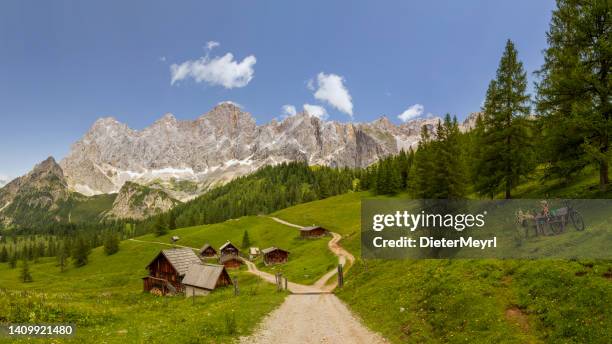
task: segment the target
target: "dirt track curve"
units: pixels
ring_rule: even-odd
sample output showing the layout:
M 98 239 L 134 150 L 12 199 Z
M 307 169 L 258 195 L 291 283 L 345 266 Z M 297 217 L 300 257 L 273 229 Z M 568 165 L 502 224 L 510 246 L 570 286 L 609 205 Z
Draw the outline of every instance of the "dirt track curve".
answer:
M 366 328 L 350 311 L 344 303 L 330 292 L 337 286 L 337 281 L 332 284 L 327 284 L 328 280 L 336 274 L 338 270 L 332 269 L 311 286 L 305 286 L 289 282 L 288 289 L 294 294 L 287 297 L 284 303 L 277 309 L 264 318 L 258 329 L 253 335 L 240 338 L 240 343 L 249 344 L 286 343 L 335 343 L 342 344 L 346 343 L 365 344 L 387 343 L 382 337 Z M 355 260 L 354 256 L 340 246 L 341 235 L 332 232 L 332 238 L 328 245 L 329 249 L 338 256 L 339 263 L 349 267 Z M 249 270 L 272 283 L 276 280 L 273 275 L 255 269 L 251 271 L 253 264 L 248 262 Z M 301 226 L 272 217 L 275 221 L 293 227 L 300 228 Z

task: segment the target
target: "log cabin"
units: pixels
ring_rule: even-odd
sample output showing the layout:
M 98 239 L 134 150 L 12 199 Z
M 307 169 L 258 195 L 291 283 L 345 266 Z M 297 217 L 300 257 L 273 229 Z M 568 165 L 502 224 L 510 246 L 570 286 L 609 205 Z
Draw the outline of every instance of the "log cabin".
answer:
M 243 262 L 242 258 L 236 255 L 226 254 L 227 255 L 222 255 L 219 260 L 220 264 L 221 264 L 227 268 L 239 268 L 243 263 Z
M 217 253 L 217 252 L 211 245 L 207 243 L 200 249 L 200 256 L 207 258 L 216 257 Z
M 190 266 L 183 280 L 183 284 L 185 287 L 185 296 L 188 297 L 194 296 L 207 295 L 215 289 L 221 287 L 232 285 L 233 283 L 226 269 L 223 265 L 209 264 L 194 264 Z
M 172 294 L 183 292 L 184 288 L 182 281 L 190 266 L 194 264 L 201 264 L 201 261 L 195 253 L 191 249 L 185 248 L 175 248 L 163 250 L 146 266 L 149 272 L 147 277 L 143 277 L 144 291 L 150 292 L 154 289 L 158 290 L 164 295 L 169 293 Z
M 221 256 L 226 255 L 233 255 L 238 256 L 240 253 L 239 249 L 229 241 L 228 241 L 220 247 L 219 250 Z
M 275 247 L 269 247 L 261 251 L 263 256 L 264 265 L 282 264 L 287 262 L 288 258 L 289 252 L 279 248 Z
M 329 232 L 326 229 L 320 226 L 311 226 L 309 227 L 303 227 L 298 230 L 300 230 L 300 234 L 302 238 L 317 238 L 325 235 Z

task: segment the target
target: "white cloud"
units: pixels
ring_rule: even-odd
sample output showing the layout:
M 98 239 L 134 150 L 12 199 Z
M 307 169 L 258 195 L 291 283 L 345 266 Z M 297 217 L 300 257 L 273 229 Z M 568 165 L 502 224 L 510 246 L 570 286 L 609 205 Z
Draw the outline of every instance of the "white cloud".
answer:
M 306 82 L 306 86 L 309 90 L 314 91 L 315 91 L 314 82 L 314 81 L 312 78 L 310 79 Z
M 165 56 L 161 56 L 160 58 L 159 56 L 159 60 L 162 62 L 166 62 L 166 60 L 167 60 Z
M 304 104 L 303 107 L 304 111 L 312 116 L 316 117 L 323 120 L 327 119 L 328 115 L 326 110 L 324 107 L 316 105 L 308 104 Z
M 318 100 L 326 102 L 340 111 L 347 114 L 352 117 L 353 115 L 353 109 L 352 98 L 344 84 L 344 78 L 335 74 L 326 74 L 321 72 L 317 76 L 317 85 L 318 87 L 313 96 Z M 314 86 L 311 82 L 306 86 Z
M 402 122 L 405 122 L 412 119 L 416 118 L 420 116 L 424 113 L 424 106 L 420 104 L 414 104 L 407 109 L 401 114 L 397 116 Z
M 288 105 L 282 105 L 283 117 L 284 118 L 297 115 L 297 111 L 295 107 L 295 106 L 286 104 Z
M 217 104 L 218 105 L 226 104 L 230 104 L 242 109 L 244 107 L 240 104 L 232 101 L 226 100 L 227 101 L 222 101 Z
M 208 41 L 206 45 L 207 50 L 211 50 L 220 45 L 220 43 L 215 41 Z
M 207 55 L 196 60 L 189 60 L 179 64 L 173 64 L 170 66 L 171 76 L 171 85 L 172 85 L 187 78 L 191 78 L 198 83 L 205 82 L 211 85 L 220 85 L 228 89 L 244 87 L 252 80 L 254 73 L 254 66 L 256 62 L 256 58 L 252 55 L 248 56 L 241 61 L 235 60 L 233 54 L 228 53 L 221 57 L 215 57 L 211 59 Z

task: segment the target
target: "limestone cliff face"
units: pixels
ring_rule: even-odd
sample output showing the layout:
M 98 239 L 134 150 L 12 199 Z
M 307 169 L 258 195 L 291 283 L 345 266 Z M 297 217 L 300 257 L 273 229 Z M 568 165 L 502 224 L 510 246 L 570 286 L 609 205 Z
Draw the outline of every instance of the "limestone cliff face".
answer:
M 121 219 L 133 219 L 140 220 L 169 210 L 180 202 L 172 198 L 162 190 L 154 189 L 130 182 L 126 182 L 120 190 L 113 204 L 112 208 L 106 215 L 106 217 Z
M 70 188 L 86 195 L 118 192 L 126 181 L 131 181 L 144 185 L 154 184 L 174 198 L 185 200 L 200 194 L 211 186 L 251 172 L 263 166 L 296 160 L 305 161 L 312 165 L 366 167 L 382 157 L 417 145 L 422 125 L 434 126 L 438 119 L 434 118 L 416 120 L 397 126 L 384 117 L 371 123 L 342 123 L 322 120 L 304 113 L 258 126 L 252 116 L 231 103 L 222 103 L 193 121 L 179 121 L 171 114 L 167 114 L 147 128 L 139 131 L 133 130 L 112 118 L 100 118 L 83 137 L 73 145 L 69 155 L 60 162 Z M 186 183 L 190 184 L 190 188 L 182 188 Z
M 21 177 L 15 179 L 0 189 L 0 222 L 10 225 L 16 217 L 21 217 L 40 212 L 49 213 L 56 212 L 59 208 L 61 203 L 67 201 L 71 196 L 68 186 L 61 168 L 51 156 L 48 159 L 38 164 L 27 174 Z

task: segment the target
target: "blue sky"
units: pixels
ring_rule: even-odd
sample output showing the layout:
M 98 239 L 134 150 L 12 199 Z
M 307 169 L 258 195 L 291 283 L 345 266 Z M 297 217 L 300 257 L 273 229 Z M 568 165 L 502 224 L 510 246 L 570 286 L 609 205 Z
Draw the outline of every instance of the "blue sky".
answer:
M 507 38 L 515 42 L 532 83 L 532 72 L 542 65 L 542 51 L 546 46 L 545 35 L 555 1 L 301 1 L 191 1 L 169 2 L 147 1 L 6 1 L 0 2 L 0 175 L 19 176 L 50 154 L 60 160 L 98 117 L 112 116 L 136 129 L 145 127 L 167 112 L 172 112 L 180 119 L 194 119 L 221 101 L 230 100 L 240 104 L 262 124 L 283 115 L 283 105 L 290 105 L 301 111 L 305 103 L 315 112 L 323 107 L 331 120 L 365 122 L 384 114 L 399 124 L 399 116 L 456 114 L 460 119 L 480 108 L 489 81 L 493 76 Z

